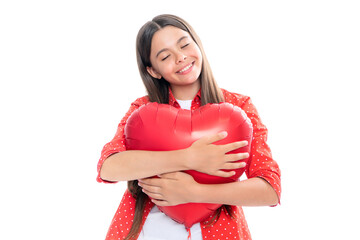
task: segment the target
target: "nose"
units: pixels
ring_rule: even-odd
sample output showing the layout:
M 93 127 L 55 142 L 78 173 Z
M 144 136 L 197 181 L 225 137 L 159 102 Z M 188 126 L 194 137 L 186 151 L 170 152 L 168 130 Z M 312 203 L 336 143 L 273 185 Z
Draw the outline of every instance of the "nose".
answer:
M 176 58 L 176 62 L 177 64 L 182 62 L 186 60 L 187 57 L 183 52 L 179 51 L 178 53 L 177 51 Z

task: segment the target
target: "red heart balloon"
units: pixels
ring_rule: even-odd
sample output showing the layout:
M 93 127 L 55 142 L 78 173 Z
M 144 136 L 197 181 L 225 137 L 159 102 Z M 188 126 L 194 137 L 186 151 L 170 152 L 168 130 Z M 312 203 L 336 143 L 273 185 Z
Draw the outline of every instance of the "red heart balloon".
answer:
M 246 140 L 250 143 L 246 146 L 232 151 L 228 153 L 250 152 L 253 128 L 250 120 L 242 109 L 229 103 L 212 104 L 208 104 L 192 111 L 171 106 L 167 104 L 160 104 L 153 102 L 142 106 L 138 109 L 134 111 L 127 121 L 125 128 L 125 134 L 126 148 L 130 150 L 143 150 L 162 151 L 182 149 L 189 147 L 194 142 L 204 136 L 212 135 L 222 131 L 227 131 L 228 136 L 224 139 L 213 144 L 217 145 Z M 159 206 L 160 210 L 173 219 L 189 228 L 195 223 L 200 222 L 208 218 L 222 204 L 194 203 L 187 203 L 174 206 L 163 207 Z M 191 170 L 185 172 L 191 175 L 197 182 L 206 184 L 227 183 L 237 181 L 244 171 L 244 168 L 235 169 L 236 174 L 229 178 L 214 176 Z M 244 159 L 243 162 L 247 162 L 248 159 Z

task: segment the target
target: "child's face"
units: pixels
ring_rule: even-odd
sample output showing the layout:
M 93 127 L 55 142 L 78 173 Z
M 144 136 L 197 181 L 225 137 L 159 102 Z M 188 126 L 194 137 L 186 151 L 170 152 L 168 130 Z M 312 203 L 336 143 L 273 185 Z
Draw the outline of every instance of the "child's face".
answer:
M 202 56 L 198 46 L 187 32 L 172 26 L 168 26 L 162 29 L 161 29 L 154 34 L 152 41 L 150 59 L 152 66 L 147 68 L 148 72 L 154 77 L 159 79 L 162 77 L 168 81 L 172 85 L 182 86 L 196 83 L 201 72 L 202 62 Z

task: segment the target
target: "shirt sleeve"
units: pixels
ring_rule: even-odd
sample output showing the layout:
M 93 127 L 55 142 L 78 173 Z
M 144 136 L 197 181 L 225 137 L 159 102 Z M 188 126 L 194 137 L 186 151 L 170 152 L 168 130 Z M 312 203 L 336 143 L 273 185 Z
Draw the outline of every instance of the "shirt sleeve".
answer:
M 250 119 L 253 125 L 253 137 L 251 145 L 251 151 L 248 164 L 246 168 L 245 172 L 248 178 L 259 177 L 267 181 L 273 188 L 276 192 L 278 196 L 280 204 L 281 190 L 281 172 L 279 167 L 276 161 L 272 158 L 272 154 L 270 149 L 267 143 L 267 137 L 268 131 L 266 127 L 262 122 L 258 113 L 250 98 L 249 97 L 239 98 L 239 104 L 241 108 L 245 111 L 247 115 Z
M 100 178 L 100 172 L 102 165 L 107 158 L 111 155 L 115 153 L 121 152 L 126 150 L 124 132 L 124 130 L 127 120 L 133 112 L 137 109 L 142 105 L 145 104 L 143 98 L 138 99 L 132 103 L 129 109 L 118 125 L 118 127 L 115 135 L 113 139 L 104 146 L 101 152 L 101 156 L 98 162 L 97 167 L 97 172 L 98 172 L 96 180 L 99 182 L 106 183 L 115 183 L 117 182 L 108 181 Z

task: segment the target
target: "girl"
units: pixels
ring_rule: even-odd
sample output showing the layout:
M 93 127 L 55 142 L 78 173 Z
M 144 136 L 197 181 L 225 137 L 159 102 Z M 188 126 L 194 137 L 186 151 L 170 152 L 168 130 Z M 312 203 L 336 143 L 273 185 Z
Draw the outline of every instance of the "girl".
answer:
M 98 165 L 98 182 L 113 183 L 119 181 L 128 181 L 128 188 L 113 219 L 105 240 L 156 239 L 182 239 L 191 238 L 195 240 L 206 239 L 251 239 L 247 225 L 241 206 L 276 206 L 279 202 L 281 189 L 280 184 L 280 171 L 276 162 L 272 159 L 270 150 L 267 144 L 267 129 L 262 123 L 256 110 L 249 97 L 227 91 L 218 87 L 213 76 L 199 38 L 189 24 L 182 19 L 172 15 L 160 15 L 145 24 L 138 33 L 136 46 L 139 71 L 148 94 L 132 103 L 129 110 L 121 121 L 114 139 L 104 146 Z M 177 108 L 196 109 L 208 103 L 228 102 L 242 108 L 251 120 L 253 125 L 253 138 L 250 157 L 246 153 L 234 154 L 225 154 L 230 151 L 245 146 L 248 142 L 236 142 L 224 145 L 211 144 L 226 137 L 226 132 L 204 137 L 196 141 L 188 148 L 172 151 L 154 151 L 126 150 L 124 139 L 124 127 L 128 118 L 132 112 L 148 102 L 155 102 L 169 104 Z M 183 225 L 177 223 L 159 211 L 156 206 L 170 206 L 190 202 L 198 202 L 224 204 L 209 219 L 194 225 L 187 231 Z M 199 184 L 189 175 L 181 171 L 191 169 L 212 175 L 228 177 L 235 173 L 221 170 L 240 168 L 244 166 L 248 180 L 224 184 Z M 249 157 L 248 164 L 234 162 Z M 160 178 L 152 179 L 157 174 Z

